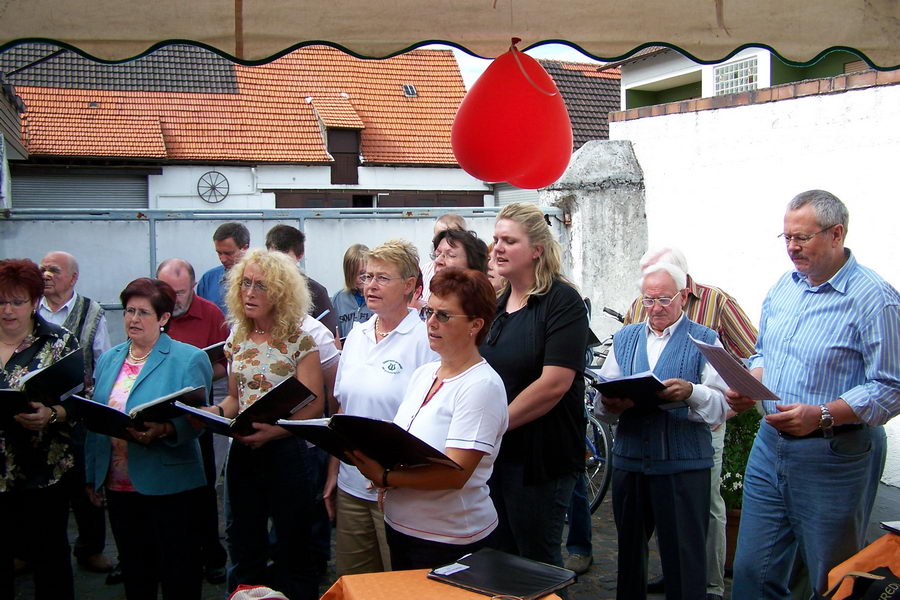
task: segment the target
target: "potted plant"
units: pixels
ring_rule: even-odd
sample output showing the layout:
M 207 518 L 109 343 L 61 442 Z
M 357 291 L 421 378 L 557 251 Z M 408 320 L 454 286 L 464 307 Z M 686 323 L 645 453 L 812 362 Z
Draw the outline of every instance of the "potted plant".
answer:
M 756 410 L 751 409 L 743 412 L 728 420 L 725 436 L 721 476 L 720 491 L 725 503 L 727 519 L 726 524 L 726 569 L 731 569 L 737 538 L 737 533 L 740 521 L 740 510 L 742 505 L 743 483 L 748 458 L 760 424 L 761 414 Z

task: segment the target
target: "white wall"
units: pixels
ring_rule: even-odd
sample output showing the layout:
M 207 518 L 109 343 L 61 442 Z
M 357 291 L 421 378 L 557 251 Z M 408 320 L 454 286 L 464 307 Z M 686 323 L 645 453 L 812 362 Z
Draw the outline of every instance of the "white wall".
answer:
M 876 270 L 896 288 L 900 288 L 900 244 L 896 243 L 900 214 L 900 193 L 895 182 L 900 146 L 900 84 L 756 105 L 610 123 L 610 139 L 630 140 L 645 175 L 648 230 L 650 245 L 673 243 L 684 250 L 696 280 L 721 287 L 735 296 L 754 321 L 758 322 L 763 297 L 780 274 L 792 267 L 780 239 L 785 204 L 798 192 L 819 187 L 837 195 L 848 206 L 850 217 L 847 243 L 861 263 Z M 892 434 L 885 481 L 900 486 L 900 419 L 888 426 Z
M 626 90 L 632 88 L 647 85 L 659 81 L 701 70 L 701 66 L 677 52 L 674 51 L 648 57 L 621 67 L 620 94 L 621 98 L 620 105 L 624 111 L 626 105 Z
M 331 185 L 330 180 L 331 169 L 327 166 L 264 165 L 257 167 L 232 167 L 199 165 L 195 166 L 164 166 L 162 174 L 149 176 L 149 190 L 150 208 L 174 210 L 202 210 L 207 209 L 221 211 L 244 209 L 262 209 L 275 208 L 275 194 L 259 191 L 265 189 L 347 189 L 424 190 L 456 190 L 490 192 L 489 186 L 458 168 L 431 168 L 359 167 L 359 185 Z M 202 174 L 214 169 L 225 175 L 229 182 L 229 194 L 222 202 L 215 204 L 206 203 L 198 196 L 197 183 Z

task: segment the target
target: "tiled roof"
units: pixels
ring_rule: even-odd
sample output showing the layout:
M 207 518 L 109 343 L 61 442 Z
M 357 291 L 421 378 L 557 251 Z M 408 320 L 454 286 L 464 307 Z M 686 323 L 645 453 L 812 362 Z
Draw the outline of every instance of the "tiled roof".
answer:
M 354 109 L 348 98 L 343 95 L 329 98 L 323 97 L 309 99 L 323 124 L 327 128 L 350 129 L 362 129 L 366 127 Z
M 573 150 L 576 150 L 589 140 L 609 139 L 608 117 L 609 112 L 620 110 L 620 74 L 618 69 L 599 70 L 602 64 L 540 60 L 541 64 L 553 78 L 562 95 L 568 110 L 573 130 Z
M 668 52 L 676 52 L 667 46 L 649 46 L 644 48 L 643 48 L 627 58 L 617 61 L 607 63 L 601 67 L 604 70 L 611 69 L 615 69 L 627 64 L 656 55 Z
M 27 141 L 29 153 L 39 155 L 98 156 L 128 158 L 147 158 L 162 159 L 166 157 L 166 150 L 159 119 L 147 116 L 130 117 L 103 115 L 77 115 L 61 120 L 47 119 L 45 115 L 39 113 L 29 117 L 28 130 L 33 133 Z M 128 136 L 119 144 L 109 146 L 108 141 L 115 137 L 122 138 Z M 126 153 L 120 150 L 126 148 Z
M 22 132 L 32 155 L 48 154 L 59 156 L 108 156 L 160 158 L 158 151 L 150 152 L 145 139 L 146 121 L 157 120 L 165 152 L 162 158 L 171 161 L 330 162 L 319 124 L 319 117 L 325 126 L 362 129 L 361 150 L 367 164 L 456 165 L 449 140 L 452 121 L 466 91 L 455 60 L 450 50 L 418 50 L 384 60 L 360 60 L 325 46 L 302 48 L 264 66 L 229 65 L 230 72 L 217 67 L 193 69 L 196 63 L 178 61 L 158 71 L 157 91 L 133 88 L 120 89 L 122 76 L 87 77 L 78 90 L 67 65 L 54 65 L 60 56 L 22 72 L 18 78 L 42 66 L 42 75 L 29 81 L 16 80 L 16 90 L 28 106 Z M 102 137 L 72 135 L 90 117 L 107 125 Z M 187 83 L 173 83 L 185 77 L 195 86 L 224 90 L 231 77 L 238 93 L 186 92 Z M 416 85 L 417 97 L 406 97 L 403 84 Z M 93 65 L 101 70 L 119 68 L 123 65 Z M 218 66 L 219 56 L 205 52 L 211 62 Z M 32 150 L 29 140 L 41 139 L 41 145 Z M 131 67 L 138 74 L 149 68 L 139 65 Z M 182 91 L 162 90 L 171 85 L 180 85 Z M 171 56 L 177 56 L 179 47 L 169 48 Z M 5 72 L 10 70 L 6 63 L 0 63 Z M 67 52 L 65 61 L 75 56 Z
M 221 56 L 201 48 L 187 45 L 166 46 L 139 60 L 112 65 L 90 61 L 73 52 L 60 49 L 54 45 L 33 43 L 16 46 L 0 54 L 0 73 L 11 73 L 23 67 L 28 68 L 8 77 L 8 81 L 18 86 L 171 92 L 218 93 L 238 93 L 234 64 Z M 55 53 L 59 54 L 44 62 L 37 62 Z

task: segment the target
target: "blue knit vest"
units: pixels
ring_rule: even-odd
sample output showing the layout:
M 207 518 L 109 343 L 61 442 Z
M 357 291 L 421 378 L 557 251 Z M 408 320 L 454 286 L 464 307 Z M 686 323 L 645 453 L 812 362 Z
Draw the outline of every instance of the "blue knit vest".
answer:
M 670 474 L 699 469 L 707 469 L 713 466 L 713 451 L 709 425 L 688 420 L 689 409 L 685 407 L 672 410 L 651 409 L 644 411 L 637 408 L 628 409 L 621 414 L 616 432 L 613 453 L 613 468 L 650 475 Z M 690 320 L 685 316 L 677 325 L 652 371 L 661 380 L 679 378 L 694 383 L 699 383 L 705 360 L 690 340 L 689 335 L 707 343 L 715 343 L 716 332 Z M 624 327 L 614 337 L 615 356 L 624 377 L 650 369 L 647 354 L 647 323 L 638 323 Z

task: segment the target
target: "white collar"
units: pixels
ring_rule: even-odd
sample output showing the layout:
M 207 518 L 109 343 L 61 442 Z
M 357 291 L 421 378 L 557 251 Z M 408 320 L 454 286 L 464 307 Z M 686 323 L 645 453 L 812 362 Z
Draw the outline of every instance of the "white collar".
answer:
M 77 297 L 77 292 L 76 294 L 73 289 L 73 293 L 70 299 L 56 311 L 52 310 L 47 302 L 45 297 L 41 295 L 40 303 L 40 307 L 50 313 L 55 314 L 60 312 L 64 309 L 67 311 L 71 309 Z
M 675 322 L 664 329 L 661 334 L 657 334 L 650 326 L 648 317 L 646 332 L 648 337 L 652 336 L 656 338 L 667 338 L 671 336 L 674 331 L 685 317 L 685 313 L 683 311 L 681 315 Z

